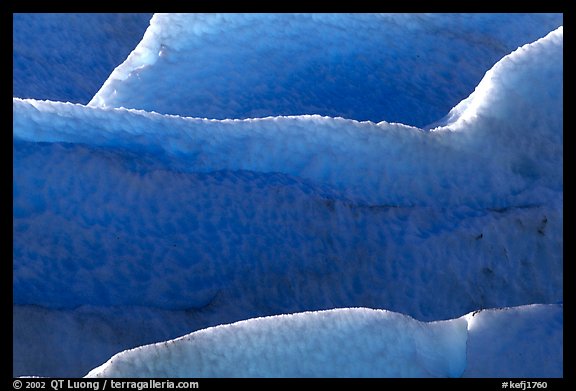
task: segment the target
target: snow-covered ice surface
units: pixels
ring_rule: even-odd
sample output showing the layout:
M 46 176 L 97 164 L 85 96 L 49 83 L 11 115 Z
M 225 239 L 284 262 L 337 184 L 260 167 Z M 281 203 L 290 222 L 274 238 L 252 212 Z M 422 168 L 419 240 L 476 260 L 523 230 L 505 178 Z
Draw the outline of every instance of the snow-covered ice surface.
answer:
M 270 117 L 222 120 L 194 118 L 114 107 L 125 103 L 93 104 L 115 82 L 119 97 L 153 102 L 179 71 L 184 85 L 189 71 L 187 59 L 163 54 L 141 70 L 121 81 L 115 80 L 159 33 L 168 49 L 186 53 L 198 39 L 216 39 L 209 32 L 227 16 L 198 17 L 198 32 L 159 23 L 186 17 L 157 15 L 138 48 L 110 77 L 91 105 L 13 98 L 13 142 L 14 375 L 81 376 L 120 351 L 198 331 L 207 344 L 235 337 L 224 329 L 257 334 L 260 326 L 279 342 L 290 337 L 289 326 L 302 327 L 327 342 L 333 336 L 318 325 L 330 318 L 350 335 L 367 326 L 373 338 L 360 344 L 377 346 L 392 337 L 411 334 L 421 342 L 388 347 L 388 358 L 403 361 L 409 352 L 420 358 L 417 365 L 348 369 L 349 376 L 505 376 L 506 369 L 468 359 L 465 373 L 457 338 L 445 340 L 447 331 L 469 321 L 472 310 L 519 306 L 501 313 L 518 320 L 517 333 L 502 334 L 502 346 L 530 332 L 550 338 L 551 350 L 536 343 L 531 350 L 553 358 L 548 366 L 524 365 L 516 356 L 509 372 L 560 377 L 556 347 L 561 337 L 561 309 L 537 311 L 523 305 L 562 302 L 563 220 L 563 90 L 563 29 L 559 28 L 505 56 L 492 67 L 469 97 L 431 120 L 417 111 L 410 123 L 436 123 L 430 130 L 387 122 L 374 123 L 316 115 L 282 116 L 289 94 L 278 94 Z M 472 316 L 478 331 L 467 336 L 476 357 L 488 356 L 499 349 L 480 351 L 482 340 L 495 335 L 504 319 L 487 311 Z M 237 376 L 261 369 L 261 374 L 304 375 L 305 367 L 274 368 L 262 361 L 262 366 L 238 368 Z M 539 29 L 515 23 L 499 36 L 510 45 Z M 454 18 L 468 21 L 468 31 L 491 27 L 488 14 Z M 433 20 L 445 27 L 442 17 L 419 16 L 408 30 L 421 30 Z M 353 309 L 307 313 L 278 318 L 267 316 L 348 307 L 380 308 L 395 312 Z M 532 21 L 561 21 L 561 15 L 518 15 L 519 20 Z M 319 17 L 319 24 L 338 37 L 334 24 L 344 16 Z M 293 351 L 266 352 L 263 358 L 279 353 L 296 364 L 304 346 Z M 445 359 L 424 353 L 432 347 L 453 350 Z M 370 325 L 377 318 L 389 326 L 389 333 L 379 334 Z M 204 44 L 200 52 L 205 61 L 222 56 Z M 360 349 L 350 359 L 369 360 L 376 350 Z M 300 32 L 311 23 L 310 15 L 292 19 Z M 225 66 L 212 69 L 231 80 L 242 79 Z M 254 353 L 241 345 L 230 354 L 240 359 Z M 44 357 L 49 350 L 67 364 L 57 367 Z M 229 15 L 236 36 L 243 31 L 236 15 Z M 248 67 L 242 76 L 251 81 L 262 76 Z M 182 353 L 196 344 L 168 342 Z M 231 87 L 226 98 L 248 102 Z M 270 23 L 264 16 L 248 15 L 247 21 Z M 317 365 L 335 351 L 325 346 Z M 525 326 L 539 316 L 539 330 Z M 181 355 L 192 364 L 205 357 Z M 250 319 L 246 324 L 205 328 Z M 457 36 L 454 45 L 461 50 L 466 41 Z M 355 78 L 356 67 L 341 68 Z M 284 319 L 276 334 L 274 319 Z M 290 81 L 281 85 L 294 93 Z M 255 41 L 254 47 L 264 47 L 265 41 Z M 224 358 L 222 370 L 232 369 Z M 377 16 L 391 23 L 395 17 Z M 315 72 L 306 76 L 313 85 Z M 279 29 L 281 39 L 290 30 Z M 513 17 L 499 15 L 499 22 Z
M 13 96 L 24 98 L 46 99 L 87 104 L 118 64 L 123 62 L 141 39 L 148 26 L 152 14 L 120 14 L 108 13 L 104 14 L 44 13 L 14 13 L 13 18 Z
M 205 14 L 155 14 L 143 39 L 129 57 L 114 72 L 89 104 L 101 107 L 126 107 L 158 112 L 206 118 L 246 118 L 279 115 L 316 114 L 362 120 L 397 122 L 421 127 L 439 119 L 472 91 L 487 70 L 506 54 L 543 36 L 563 24 L 563 14 Z
M 537 377 L 562 377 L 563 345 L 561 305 L 531 305 L 470 313 L 457 319 L 431 322 L 419 322 L 407 316 L 387 311 L 355 308 L 310 312 L 253 319 L 201 330 L 176 339 L 125 351 L 114 356 L 105 363 L 89 372 L 85 377 L 383 377 L 509 377 L 514 378 Z
M 387 311 L 357 308 L 347 308 L 252 319 L 232 324 L 201 330 L 177 339 L 120 353 L 102 366 L 91 371 L 86 377 L 213 377 L 459 377 L 465 369 L 467 322 L 463 319 L 434 322 L 426 324 L 403 315 Z

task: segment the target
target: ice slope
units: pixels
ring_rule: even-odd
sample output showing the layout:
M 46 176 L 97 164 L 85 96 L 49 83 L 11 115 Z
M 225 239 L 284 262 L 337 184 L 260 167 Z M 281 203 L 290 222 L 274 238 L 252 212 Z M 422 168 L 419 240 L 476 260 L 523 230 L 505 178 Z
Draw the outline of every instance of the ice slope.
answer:
M 192 119 L 119 109 L 109 110 L 67 104 L 14 99 L 14 303 L 66 308 L 82 305 L 141 305 L 175 309 L 200 308 L 250 295 L 254 307 L 279 312 L 358 304 L 374 307 L 382 306 L 426 320 L 453 317 L 478 307 L 558 301 L 562 290 L 562 29 L 558 29 L 547 37 L 506 57 L 488 77 L 505 73 L 517 84 L 492 85 L 488 99 L 505 106 L 508 115 L 502 118 L 499 106 L 479 105 L 476 115 L 432 132 L 387 123 L 373 124 L 314 116 L 226 121 Z M 517 91 L 524 82 L 532 85 L 532 95 L 518 99 Z M 340 281 L 341 290 L 333 290 L 334 281 Z M 392 282 L 396 289 L 382 289 Z
M 561 305 L 532 305 L 513 308 L 504 308 L 471 313 L 456 319 L 424 323 L 398 313 L 362 308 L 350 308 L 258 318 L 201 330 L 176 339 L 121 352 L 102 365 L 90 371 L 85 377 L 371 377 L 562 377 L 563 346 Z
M 462 377 L 503 377 L 528 378 L 551 377 L 563 377 L 563 367 L 564 348 L 563 339 L 563 305 L 553 304 L 551 305 L 534 305 L 511 308 L 486 310 L 467 315 L 468 327 L 467 354 L 467 365 Z
M 123 62 L 141 39 L 153 14 L 145 14 L 37 13 L 14 13 L 13 18 L 13 96 L 23 98 L 47 99 L 59 101 L 68 101 L 85 104 L 89 102 L 117 65 Z
M 451 118 L 461 111 L 457 121 L 435 131 L 433 135 L 401 124 L 359 122 L 343 119 L 308 116 L 216 121 L 157 115 L 152 113 L 116 110 L 91 110 L 71 105 L 15 100 L 15 108 L 31 112 L 15 118 L 16 135 L 28 141 L 88 142 L 92 145 L 118 147 L 134 152 L 154 155 L 154 161 L 147 163 L 184 172 L 203 172 L 221 170 L 240 170 L 280 172 L 331 186 L 348 197 L 365 203 L 399 205 L 464 205 L 500 208 L 513 203 L 539 202 L 550 198 L 546 191 L 562 189 L 562 27 L 544 39 L 521 48 L 499 62 L 487 75 L 473 94 L 450 113 Z M 440 179 L 433 183 L 425 178 L 433 174 Z M 44 126 L 44 134 L 39 134 L 36 126 Z M 75 120 L 67 123 L 66 116 L 76 116 Z M 80 135 L 75 129 L 77 125 L 84 128 Z M 99 126 L 116 129 L 100 131 Z M 46 118 L 35 118 L 42 112 Z M 100 123 L 87 123 L 98 118 Z M 40 125 L 34 121 L 50 122 Z M 418 156 L 410 154 L 418 149 Z
M 424 324 L 404 315 L 387 311 L 349 308 L 328 311 L 310 312 L 253 319 L 198 331 L 180 338 L 123 352 L 113 357 L 106 363 L 88 373 L 87 377 L 342 377 L 459 377 L 465 369 L 466 357 L 466 321 L 461 319 Z
M 100 107 L 127 107 L 163 113 L 217 119 L 312 114 L 363 120 L 397 122 L 422 127 L 439 119 L 470 93 L 490 67 L 506 54 L 543 36 L 563 23 L 562 14 L 513 14 L 155 14 L 142 40 L 124 63 L 117 67 L 89 104 Z
M 562 28 L 504 58 L 487 74 L 471 97 L 453 110 L 443 126 L 428 132 L 398 124 L 361 122 L 316 116 L 276 117 L 240 120 L 203 120 L 122 109 L 106 109 L 54 102 L 14 99 L 14 180 L 13 239 L 15 320 L 30 315 L 32 305 L 63 311 L 70 324 L 81 324 L 87 315 L 73 311 L 79 306 L 111 307 L 110 312 L 94 310 L 103 328 L 76 344 L 95 353 L 67 371 L 75 377 L 115 351 L 171 338 L 193 330 L 254 317 L 339 307 L 385 308 L 426 321 L 455 318 L 475 309 L 561 301 L 562 297 Z M 150 324 L 106 347 L 106 324 L 118 321 L 114 313 L 140 306 L 147 307 L 138 315 Z M 70 362 L 73 340 L 62 344 L 60 334 L 41 327 L 33 337 L 15 339 L 16 354 L 34 351 L 35 343 L 60 347 L 59 355 Z M 176 310 L 188 331 L 156 323 L 154 311 Z M 22 368 L 47 368 L 29 357 L 22 360 Z M 54 316 L 39 309 L 35 316 L 43 320 Z
M 82 306 L 74 309 L 56 310 L 38 306 L 22 306 L 16 305 L 13 309 L 13 376 L 81 377 L 93 368 L 108 360 L 112 356 L 121 351 L 145 344 L 172 339 L 212 325 L 196 313 L 189 311 L 175 311 L 141 307 L 106 307 Z
M 21 363 L 21 374 L 54 374 L 55 368 L 38 353 L 53 345 L 55 354 L 71 366 L 59 369 L 64 376 L 80 376 L 116 351 L 171 338 L 193 330 L 253 317 L 326 308 L 360 306 L 391 309 L 424 320 L 452 319 L 479 308 L 557 302 L 562 298 L 562 28 L 506 57 L 487 74 L 476 90 L 431 132 L 398 124 L 361 122 L 316 116 L 301 116 L 219 121 L 185 118 L 125 109 L 106 109 L 53 102 L 14 99 L 14 300 L 15 328 L 23 331 L 14 341 L 15 362 Z M 83 330 L 85 325 L 91 330 L 81 339 L 66 339 L 60 330 Z M 108 328 L 121 321 L 121 312 L 136 319 L 122 332 Z M 159 323 L 160 316 L 171 320 L 179 325 Z M 47 319 L 53 327 L 38 327 Z M 75 361 L 78 351 L 88 352 Z

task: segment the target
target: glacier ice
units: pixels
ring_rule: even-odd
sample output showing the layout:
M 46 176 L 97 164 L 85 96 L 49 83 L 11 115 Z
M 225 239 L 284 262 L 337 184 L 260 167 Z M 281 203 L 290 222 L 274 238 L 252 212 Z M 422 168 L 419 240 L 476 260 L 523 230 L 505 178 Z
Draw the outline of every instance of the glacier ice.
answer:
M 549 377 L 563 377 L 563 307 L 560 303 L 549 305 L 533 305 L 502 309 L 493 309 L 481 311 L 467 315 L 468 327 L 467 354 L 467 365 L 463 376 L 472 378 L 489 377 L 495 378 L 502 377 L 530 378 Z
M 483 305 L 514 305 L 557 300 L 561 295 L 562 237 L 562 119 L 561 94 L 538 106 L 539 113 L 530 124 L 530 138 L 516 134 L 527 115 L 508 106 L 509 116 L 499 122 L 491 105 L 463 126 L 461 122 L 430 132 L 404 126 L 311 116 L 222 121 L 184 118 L 123 109 L 102 109 L 62 103 L 14 99 L 14 281 L 15 303 L 69 308 L 79 305 L 146 305 L 170 309 L 199 308 L 254 294 L 259 308 L 300 310 L 352 304 L 361 295 L 366 306 L 390 305 L 393 309 L 424 319 L 452 317 Z M 544 62 L 562 54 L 561 29 L 501 60 L 515 64 L 513 75 L 522 83 L 530 82 L 541 91 L 561 79 L 562 61 Z M 309 290 L 316 291 L 314 308 L 298 308 Z M 344 275 L 344 294 L 329 287 Z M 514 100 L 513 91 L 502 88 L 500 100 Z M 465 298 L 454 298 L 453 291 L 467 292 Z M 393 281 L 396 290 L 380 289 Z M 136 281 L 137 291 L 123 281 Z M 538 166 L 527 175 L 524 167 Z M 404 301 L 407 294 L 420 299 Z M 286 273 L 295 278 L 283 283 Z
M 502 57 L 522 45 L 534 41 L 562 24 L 562 14 L 333 14 L 155 14 L 141 42 L 122 65 L 117 67 L 89 104 L 102 107 L 125 107 L 170 114 L 221 119 L 290 115 L 314 114 L 363 120 L 397 122 L 421 127 L 438 119 L 469 94 L 488 69 Z
M 141 38 L 149 24 L 152 14 L 104 13 L 13 13 L 13 95 L 22 98 L 48 99 L 58 101 L 66 101 L 87 104 L 116 66 L 126 58 Z
M 272 315 L 348 307 L 385 308 L 405 315 L 364 309 L 362 314 L 385 314 L 421 331 L 438 321 L 442 324 L 463 324 L 462 315 L 477 309 L 556 302 L 562 299 L 563 216 L 562 119 L 563 27 L 540 39 L 514 50 L 557 27 L 562 15 L 465 15 L 449 21 L 441 15 L 397 16 L 378 15 L 286 17 L 298 32 L 317 26 L 339 38 L 338 23 L 369 21 L 360 36 L 383 20 L 392 25 L 406 21 L 408 43 L 424 31 L 438 33 L 458 51 L 479 39 L 475 56 L 493 62 L 512 51 L 492 67 L 471 94 L 428 130 L 397 123 L 382 110 L 381 123 L 352 120 L 372 117 L 355 109 L 380 107 L 363 103 L 342 105 L 354 111 L 331 112 L 305 102 L 306 112 L 345 116 L 351 119 L 312 115 L 277 116 L 297 98 L 299 80 L 283 80 L 276 102 L 264 88 L 260 96 L 268 111 L 244 111 L 249 98 L 227 90 L 228 105 L 213 105 L 214 113 L 183 100 L 183 106 L 201 108 L 197 116 L 234 119 L 205 119 L 163 114 L 190 115 L 161 88 L 171 88 L 165 77 L 184 78 L 190 63 L 180 56 L 195 45 L 202 62 L 220 61 L 222 52 L 209 46 L 224 24 L 237 29 L 249 21 L 264 25 L 271 21 L 254 15 L 177 16 L 156 14 L 142 42 L 125 62 L 115 70 L 90 105 L 13 98 L 13 253 L 15 374 L 79 376 L 116 352 L 198 331 L 202 335 L 213 335 L 208 327 Z M 491 376 L 498 368 L 469 360 L 466 373 L 456 353 L 446 362 L 429 355 L 419 365 L 382 368 L 379 374 L 423 376 Z M 540 327 L 531 331 L 519 324 L 503 343 L 553 327 L 549 351 L 534 344 L 533 349 L 555 358 L 539 372 L 516 356 L 507 373 L 558 376 L 559 312 L 544 311 Z M 477 333 L 467 332 L 476 358 L 498 354 L 499 346 L 480 351 L 486 339 L 494 337 L 502 322 L 486 309 L 473 317 Z M 437 94 L 396 95 L 406 108 L 418 101 L 447 102 L 448 85 L 422 78 Z M 242 59 L 287 38 L 289 28 L 255 41 L 253 53 L 228 52 Z M 423 124 L 445 115 L 450 107 L 416 112 L 406 123 Z M 70 366 L 57 368 L 41 361 L 48 348 Z M 208 68 L 215 76 L 239 81 L 238 74 L 224 66 Z M 452 80 L 455 94 L 472 91 L 471 75 L 465 80 Z M 423 72 L 455 68 L 448 55 Z M 507 320 L 534 318 L 524 307 L 507 313 Z M 266 84 L 266 78 L 248 65 L 244 77 Z M 359 324 L 356 315 L 346 315 L 345 328 L 352 335 Z M 333 106 L 320 79 L 315 97 Z M 404 360 L 407 345 L 396 345 L 390 355 Z M 340 61 L 338 77 L 351 72 L 349 58 Z M 295 315 L 295 323 L 316 332 L 303 315 Z M 315 42 L 311 39 L 286 48 L 288 53 Z M 349 368 L 360 376 L 370 376 L 370 369 Z M 371 350 L 356 352 L 360 361 L 369 359 Z M 427 330 L 419 347 L 432 346 Z M 398 54 L 407 55 L 403 40 L 397 42 Z M 310 369 L 291 367 L 290 377 Z M 480 23 L 494 20 L 515 22 L 501 25 Z M 118 102 L 107 94 L 116 87 Z M 302 78 L 314 83 L 314 71 Z M 123 105 L 162 113 L 115 107 Z M 269 323 L 273 338 L 282 338 Z M 466 20 L 471 29 L 458 30 Z M 357 314 L 351 309 L 333 314 Z M 247 324 L 261 325 L 262 317 Z M 71 352 L 86 351 L 76 359 Z M 157 105 L 168 103 L 173 112 Z M 245 118 L 260 113 L 269 117 Z M 233 354 L 250 354 L 239 348 Z M 406 75 L 397 82 L 410 82 Z
M 174 339 L 121 352 L 88 373 L 85 377 L 183 377 L 190 378 L 215 377 L 417 377 L 562 377 L 562 305 L 532 305 L 512 308 L 501 308 L 470 313 L 457 319 L 431 322 L 420 322 L 404 315 L 387 311 L 362 308 L 352 308 L 300 313 L 253 319 L 205 329 Z
M 28 375 L 51 377 L 79 377 L 120 351 L 147 343 L 159 342 L 187 334 L 192 330 L 198 330 L 210 326 L 198 314 L 188 311 L 175 311 L 142 307 L 126 306 L 120 307 L 88 306 L 84 305 L 73 309 L 60 309 L 56 310 L 36 305 L 14 305 L 13 310 L 13 372 L 15 376 Z
M 88 373 L 87 377 L 186 377 L 190 378 L 207 377 L 459 377 L 465 369 L 467 322 L 463 319 L 426 323 L 420 322 L 403 315 L 387 311 L 357 308 L 349 308 L 252 319 L 201 330 L 177 339 L 126 351 L 114 356 L 106 363 Z

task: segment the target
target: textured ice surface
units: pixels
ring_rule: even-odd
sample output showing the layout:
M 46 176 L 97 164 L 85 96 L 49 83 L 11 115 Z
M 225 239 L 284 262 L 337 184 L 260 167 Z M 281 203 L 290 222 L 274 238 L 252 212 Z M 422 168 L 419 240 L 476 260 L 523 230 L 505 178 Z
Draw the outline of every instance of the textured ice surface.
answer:
M 531 305 L 515 308 L 485 310 L 468 316 L 467 366 L 463 377 L 507 377 L 518 378 L 563 377 L 563 305 Z
M 23 98 L 47 99 L 87 104 L 117 65 L 123 62 L 141 39 L 148 26 L 152 14 L 98 14 L 84 13 L 80 14 L 68 13 L 14 13 L 13 18 L 13 96 Z
M 368 205 L 342 200 L 285 174 L 244 171 L 219 171 L 207 173 L 184 173 L 155 169 L 135 169 L 133 155 L 72 144 L 15 142 L 14 231 L 14 301 L 18 304 L 36 304 L 59 308 L 71 308 L 81 305 L 142 305 L 174 309 L 200 308 L 230 304 L 263 314 L 335 306 L 383 306 L 424 319 L 451 317 L 477 308 L 495 305 L 514 305 L 560 299 L 562 290 L 562 212 L 552 205 L 521 205 L 503 209 L 459 207 L 398 207 L 387 205 Z
M 14 100 L 14 303 L 66 308 L 82 305 L 142 305 L 173 309 L 198 308 L 241 300 L 256 309 L 270 313 L 355 305 L 387 308 L 426 320 L 453 317 L 479 307 L 556 301 L 561 297 L 562 239 L 562 43 L 560 30 L 506 57 L 494 71 L 490 75 L 510 74 L 517 84 L 532 83 L 532 97 L 518 98 L 512 84 L 492 85 L 488 100 L 506 106 L 507 116 L 503 117 L 499 106 L 480 104 L 475 116 L 430 133 L 400 125 L 364 123 L 314 116 L 235 121 L 198 120 L 117 109 L 111 110 L 49 102 Z
M 140 307 L 95 307 L 85 306 L 67 310 L 57 310 L 36 306 L 13 306 L 13 372 L 15 376 L 29 375 L 49 377 L 80 377 L 118 352 L 148 343 L 159 342 L 187 334 L 192 330 L 197 330 L 210 326 L 198 314 L 184 311 L 173 311 Z
M 562 377 L 563 348 L 562 325 L 563 314 L 562 305 L 530 305 L 521 307 L 492 309 L 468 314 L 457 319 L 425 323 L 400 314 L 387 311 L 357 308 L 310 312 L 254 319 L 201 330 L 173 340 L 124 351 L 88 373 L 87 377 L 461 377 Z
M 516 204 L 539 203 L 550 198 L 548 192 L 562 190 L 562 35 L 562 27 L 543 39 L 523 47 L 501 60 L 486 76 L 472 95 L 452 111 L 449 125 L 432 133 L 398 124 L 359 122 L 349 120 L 311 116 L 216 121 L 166 116 L 143 112 L 117 110 L 100 110 L 55 103 L 14 100 L 15 110 L 23 110 L 14 120 L 15 137 L 28 141 L 65 142 L 117 149 L 154 158 L 133 160 L 135 165 L 154 165 L 184 172 L 196 171 L 239 170 L 278 172 L 329 185 L 356 200 L 369 203 L 406 206 L 434 204 L 445 206 L 459 204 L 500 208 Z
M 386 122 L 376 123 L 317 116 L 274 117 L 239 120 L 202 120 L 119 108 L 113 109 L 35 100 L 14 99 L 13 236 L 15 327 L 24 331 L 15 339 L 14 360 L 22 374 L 53 374 L 43 354 L 48 347 L 69 366 L 59 368 L 61 376 L 80 376 L 117 351 L 175 337 L 202 328 L 260 316 L 343 307 L 384 308 L 426 321 L 456 318 L 476 309 L 539 303 L 553 303 L 562 300 L 562 152 L 562 72 L 563 32 L 562 28 L 502 59 L 482 80 L 474 93 L 451 111 L 432 131 Z M 90 323 L 91 339 L 64 337 L 60 330 L 81 330 Z M 115 327 L 121 319 L 127 319 L 125 336 Z M 182 324 L 164 326 L 162 317 Z M 485 375 L 479 367 L 470 373 Z M 79 350 L 88 351 L 74 361 Z
M 459 377 L 466 366 L 466 320 L 460 319 L 428 323 L 422 323 L 404 315 L 387 311 L 358 308 L 350 308 L 252 319 L 232 324 L 201 330 L 174 340 L 146 346 L 123 352 L 113 357 L 106 363 L 90 372 L 87 377 L 367 377 Z
M 364 120 L 398 122 L 422 127 L 437 120 L 472 91 L 487 70 L 502 57 L 522 45 L 536 40 L 562 24 L 562 14 L 155 14 L 143 39 L 127 60 L 114 71 L 90 104 L 105 107 L 127 107 L 172 114 L 222 119 L 288 115 L 315 114 Z

